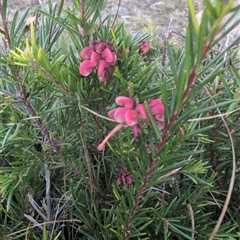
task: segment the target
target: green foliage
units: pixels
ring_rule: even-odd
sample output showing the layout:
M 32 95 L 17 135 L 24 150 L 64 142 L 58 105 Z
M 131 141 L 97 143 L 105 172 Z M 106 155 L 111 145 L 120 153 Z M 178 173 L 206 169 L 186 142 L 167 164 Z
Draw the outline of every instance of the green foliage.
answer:
M 233 18 L 240 10 L 232 7 L 233 1 L 223 4 L 218 0 L 214 4 L 206 0 L 201 23 L 197 22 L 192 1 L 188 1 L 189 17 L 184 47 L 174 46 L 166 39 L 161 43 L 155 43 L 155 50 L 151 50 L 152 34 L 141 32 L 130 36 L 123 23 L 117 23 L 109 16 L 102 20 L 101 10 L 105 5 L 105 0 L 94 0 L 72 1 L 72 7 L 64 7 L 64 0 L 58 5 L 48 1 L 48 5 L 35 9 L 36 19 L 29 19 L 29 8 L 21 16 L 16 12 L 10 25 L 6 20 L 7 0 L 1 0 L 0 5 L 2 20 L 1 35 L 3 48 L 0 53 L 0 195 L 0 236 L 4 239 L 138 239 L 239 239 L 240 231 L 239 199 L 240 191 L 238 184 L 232 185 L 240 180 L 238 168 L 239 148 L 239 120 L 240 80 L 238 55 L 234 49 L 239 37 L 226 47 L 223 43 L 224 38 L 237 24 L 222 27 L 228 30 L 221 32 L 223 19 L 230 11 Z M 118 124 L 107 117 L 109 110 L 117 106 L 114 99 L 119 96 L 133 97 L 135 104 L 142 103 L 146 110 L 149 122 L 142 121 L 139 139 L 135 140 L 130 126 L 123 128 L 109 139 L 103 152 L 97 148 L 107 134 Z M 97 40 L 113 45 L 113 51 L 117 56 L 113 74 L 105 82 L 99 81 L 99 72 L 95 69 L 87 77 L 79 74 L 79 66 L 82 62 L 79 53 L 93 41 Z M 164 105 L 164 128 L 160 130 L 149 103 L 149 99 L 161 99 Z M 150 43 L 150 51 L 143 53 L 139 50 L 143 42 Z

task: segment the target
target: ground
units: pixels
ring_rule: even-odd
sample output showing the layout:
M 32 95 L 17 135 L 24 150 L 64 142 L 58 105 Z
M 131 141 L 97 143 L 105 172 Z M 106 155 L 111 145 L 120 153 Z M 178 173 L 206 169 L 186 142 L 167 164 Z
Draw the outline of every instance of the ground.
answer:
M 153 0 L 108 0 L 106 5 L 104 9 L 104 14 L 115 14 L 117 11 L 119 3 L 120 1 L 120 6 L 118 16 L 118 20 L 124 21 L 128 29 L 134 32 L 140 30 L 145 27 L 151 25 L 155 26 L 159 31 L 164 33 L 168 30 L 172 30 L 180 33 L 184 32 L 185 27 L 187 20 L 187 7 L 186 0 L 161 0 L 163 1 Z M 27 7 L 36 7 L 40 4 L 46 4 L 48 0 L 8 0 L 9 12 L 9 20 L 16 10 L 19 10 L 21 13 Z M 196 12 L 199 12 L 202 8 L 202 0 L 197 0 L 199 1 L 194 1 L 196 8 Z M 71 0 L 65 0 L 66 5 L 71 3 Z M 51 2 L 60 2 L 58 0 Z
M 107 0 L 106 6 L 104 7 L 103 14 L 103 18 L 110 14 L 115 15 L 118 11 L 117 20 L 124 21 L 129 35 L 140 30 L 153 26 L 158 36 L 169 36 L 169 33 L 173 33 L 171 35 L 172 42 L 177 43 L 175 44 L 182 43 L 185 39 L 185 30 L 187 22 L 187 0 L 160 0 L 162 1 L 154 0 Z M 9 23 L 17 9 L 20 14 L 28 7 L 31 7 L 33 12 L 35 7 L 39 7 L 39 5 L 47 5 L 48 0 L 8 0 L 8 18 Z M 226 40 L 229 45 L 232 40 L 240 35 L 240 26 L 231 31 Z M 194 2 L 196 13 L 200 13 L 198 16 L 201 16 L 201 10 L 203 9 L 203 0 L 195 0 Z M 231 21 L 233 22 L 237 20 L 240 22 L 240 13 Z M 65 6 L 72 4 L 72 0 L 65 0 Z M 234 0 L 234 6 L 240 4 L 240 0 Z M 58 2 L 59 4 L 60 0 L 52 0 L 53 3 Z

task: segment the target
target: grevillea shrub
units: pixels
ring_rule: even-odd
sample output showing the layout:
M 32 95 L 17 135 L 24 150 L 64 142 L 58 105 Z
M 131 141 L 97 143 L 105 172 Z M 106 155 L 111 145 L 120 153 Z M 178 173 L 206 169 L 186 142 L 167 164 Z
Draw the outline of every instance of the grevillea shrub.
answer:
M 232 20 L 239 12 L 239 7 L 233 7 L 233 1 L 224 2 L 217 0 L 212 4 L 206 0 L 201 23 L 197 22 L 192 1 L 188 1 L 189 20 L 186 29 L 185 43 L 173 44 L 171 39 L 161 36 L 172 36 L 153 29 L 135 34 L 126 31 L 124 24 L 116 22 L 114 16 L 105 18 L 101 13 L 106 1 L 96 0 L 72 1 L 72 6 L 66 8 L 63 0 L 57 5 L 48 0 L 48 5 L 26 10 L 22 15 L 16 12 L 11 22 L 7 18 L 7 0 L 0 0 L 1 19 L 0 84 L 0 137 L 1 141 L 0 162 L 0 239 L 105 239 L 109 240 L 146 239 L 191 239 L 239 239 L 240 232 L 239 195 L 239 119 L 240 79 L 236 49 L 239 38 L 229 41 L 228 34 L 239 22 L 228 25 L 221 24 L 226 14 Z

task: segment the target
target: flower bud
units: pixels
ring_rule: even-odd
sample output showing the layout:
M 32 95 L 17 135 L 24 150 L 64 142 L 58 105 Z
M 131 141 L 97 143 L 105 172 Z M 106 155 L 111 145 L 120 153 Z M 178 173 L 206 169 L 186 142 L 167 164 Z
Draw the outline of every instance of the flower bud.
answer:
M 131 109 L 127 109 L 126 113 L 125 114 L 125 121 L 126 125 L 131 126 L 135 125 L 137 122 L 138 116 L 138 112 L 135 110 Z
M 84 76 L 87 76 L 94 70 L 94 66 L 92 65 L 90 60 L 86 60 L 84 61 L 80 64 L 79 69 L 80 74 Z
M 100 60 L 100 55 L 98 53 L 94 52 L 90 55 L 92 56 L 90 58 L 91 64 L 95 67 L 96 67 Z
M 107 71 L 106 73 L 106 69 L 109 65 L 109 63 L 108 63 L 104 60 L 100 60 L 98 66 L 98 73 L 97 73 L 100 80 L 100 81 L 104 81 L 108 80 L 108 76 L 109 78 Z
M 81 51 L 80 56 L 83 60 L 89 60 L 91 56 L 91 55 L 94 51 L 93 48 L 92 48 L 88 46 L 86 47 Z
M 139 113 L 140 117 L 144 119 L 148 119 L 148 117 L 145 106 L 143 105 L 145 104 L 138 104 L 136 107 L 136 111 Z
M 123 107 L 119 107 L 119 109 L 118 107 L 114 113 L 114 117 L 113 118 L 119 123 L 125 123 L 125 115 L 128 110 L 128 109 Z
M 105 48 L 102 52 L 101 54 L 102 60 L 103 58 L 106 62 L 110 63 L 113 62 L 113 55 L 110 49 L 109 48 Z
M 95 47 L 95 51 L 100 54 L 101 54 L 104 49 L 106 48 L 106 44 L 102 42 L 98 42 L 100 43 L 97 43 Z
M 149 50 L 149 45 L 147 41 L 143 41 L 140 46 L 139 51 L 139 53 L 143 53 L 143 54 L 148 52 Z
M 118 96 L 115 101 L 117 104 L 126 108 L 131 109 L 134 107 L 134 100 L 132 98 L 124 96 Z

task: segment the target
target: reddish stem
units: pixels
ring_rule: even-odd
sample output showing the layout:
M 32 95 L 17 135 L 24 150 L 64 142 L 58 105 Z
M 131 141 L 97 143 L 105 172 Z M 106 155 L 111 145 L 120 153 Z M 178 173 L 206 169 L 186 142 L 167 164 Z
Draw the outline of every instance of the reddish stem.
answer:
M 185 90 L 184 91 L 182 98 L 182 102 L 178 110 L 174 113 L 172 115 L 169 122 L 166 127 L 162 137 L 161 141 L 157 147 L 156 154 L 160 151 L 162 147 L 167 141 L 169 137 L 169 133 L 171 128 L 180 112 L 180 110 L 186 99 L 186 97 L 193 83 L 197 73 L 197 67 L 198 66 L 194 65 L 190 73 L 187 86 Z M 138 191 L 133 207 L 130 214 L 130 218 L 129 218 L 125 229 L 123 235 L 122 240 L 125 240 L 130 232 L 130 225 L 134 218 L 136 214 L 136 210 L 138 206 L 140 201 L 140 197 L 141 197 L 146 186 L 149 180 L 149 178 L 157 164 L 157 159 L 154 157 L 144 177 L 144 180 Z M 208 52 L 210 46 L 210 42 L 209 44 L 206 44 L 202 47 L 204 48 L 203 50 L 202 59 L 205 58 Z
M 140 187 L 137 194 L 135 202 L 133 206 L 130 214 L 130 218 L 129 218 L 123 235 L 122 240 L 125 240 L 130 232 L 130 224 L 134 218 L 135 216 L 137 207 L 139 206 L 140 198 L 143 194 L 143 192 L 146 186 L 149 181 L 149 178 L 154 169 L 156 165 L 157 161 L 156 159 L 153 159 L 150 166 L 146 172 L 143 183 Z

